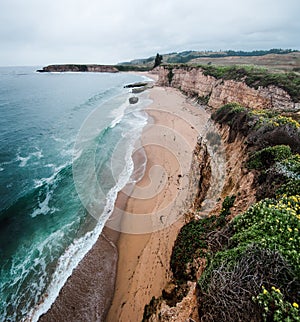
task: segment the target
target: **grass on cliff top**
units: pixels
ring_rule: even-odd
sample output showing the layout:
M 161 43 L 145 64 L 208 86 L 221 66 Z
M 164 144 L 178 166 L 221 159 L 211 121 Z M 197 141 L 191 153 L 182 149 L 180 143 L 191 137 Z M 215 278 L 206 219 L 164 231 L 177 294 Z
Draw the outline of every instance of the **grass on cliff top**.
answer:
M 141 72 L 153 70 L 152 69 L 153 66 L 139 65 L 115 65 L 113 66 L 119 70 L 117 71 L 123 72 L 127 72 L 132 71 Z
M 293 72 L 287 73 L 270 73 L 267 69 L 250 66 L 236 66 L 238 65 L 229 66 L 201 65 L 200 68 L 203 69 L 204 74 L 212 76 L 218 79 L 244 81 L 248 86 L 256 89 L 260 86 L 265 87 L 272 85 L 279 87 L 285 90 L 291 97 L 294 102 L 300 102 L 300 76 Z

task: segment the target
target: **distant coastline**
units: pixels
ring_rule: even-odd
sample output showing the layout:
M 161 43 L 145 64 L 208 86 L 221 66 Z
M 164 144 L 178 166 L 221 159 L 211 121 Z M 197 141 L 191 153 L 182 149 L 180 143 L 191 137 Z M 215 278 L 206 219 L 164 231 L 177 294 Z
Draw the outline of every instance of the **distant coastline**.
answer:
M 86 64 L 59 64 L 57 65 L 48 65 L 37 71 L 42 73 L 47 72 L 106 72 L 115 73 L 120 71 L 115 67 L 110 65 L 106 65 Z
M 146 66 L 124 65 L 108 65 L 88 64 L 52 64 L 54 65 L 49 65 L 44 67 L 36 71 L 41 73 L 54 72 L 92 72 L 109 73 L 126 72 L 130 71 L 141 72 L 150 71 L 148 70 L 152 69 Z

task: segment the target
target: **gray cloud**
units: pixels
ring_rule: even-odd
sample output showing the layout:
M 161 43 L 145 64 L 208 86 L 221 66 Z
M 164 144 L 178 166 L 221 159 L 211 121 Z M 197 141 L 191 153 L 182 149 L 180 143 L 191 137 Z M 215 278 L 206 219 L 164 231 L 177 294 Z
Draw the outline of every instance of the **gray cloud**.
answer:
M 198 50 L 240 49 L 249 50 L 275 47 L 300 49 L 299 37 L 300 29 L 299 13 L 300 5 L 299 0 L 239 0 L 212 0 L 208 1 L 198 0 L 126 0 L 42 0 L 0 0 L 0 65 L 40 65 L 71 62 L 86 63 L 114 63 L 130 59 L 152 55 L 158 52 L 178 51 L 191 49 Z

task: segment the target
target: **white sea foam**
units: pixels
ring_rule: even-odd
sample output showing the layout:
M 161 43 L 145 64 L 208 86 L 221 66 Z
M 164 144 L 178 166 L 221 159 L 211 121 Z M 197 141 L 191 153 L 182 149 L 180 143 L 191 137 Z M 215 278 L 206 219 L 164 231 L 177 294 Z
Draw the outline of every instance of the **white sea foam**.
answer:
M 30 154 L 32 158 L 33 157 L 37 157 L 35 158 L 40 159 L 43 157 L 42 151 L 40 150 L 37 151 Z
M 62 165 L 55 167 L 56 166 L 51 164 L 45 165 L 48 167 L 53 166 L 54 168 L 53 174 L 50 177 L 38 179 L 34 179 L 34 188 L 38 188 L 44 185 L 45 184 L 49 184 L 54 182 L 57 176 L 61 170 L 70 165 L 71 165 L 71 162 L 67 162 Z
M 47 164 L 43 167 L 50 168 L 55 168 L 55 164 L 51 163 Z
M 128 107 L 127 99 L 126 97 L 126 101 L 122 104 L 118 108 L 113 110 L 110 112 L 110 116 L 114 117 L 114 120 L 111 122 L 110 127 L 110 128 L 114 128 L 117 124 L 119 124 L 124 116 L 126 108 Z
M 55 137 L 53 134 L 51 137 L 54 141 L 62 143 L 66 142 L 66 140 L 61 138 Z
M 13 308 L 17 308 L 22 302 L 27 304 L 21 309 L 24 316 L 30 309 L 30 301 L 26 301 L 26 297 L 33 297 L 36 303 L 44 289 L 45 289 L 48 277 L 46 267 L 47 269 L 46 260 L 48 263 L 49 259 L 44 256 L 46 252 L 52 261 L 55 256 L 52 252 L 56 253 L 60 246 L 57 244 L 57 240 L 61 240 L 64 236 L 63 230 L 69 230 L 71 223 L 65 226 L 60 230 L 51 233 L 48 237 L 41 241 L 36 241 L 36 244 L 29 248 L 22 245 L 12 259 L 11 275 L 15 277 L 14 278 L 9 285 L 2 284 L 0 280 L 1 288 L 6 287 L 17 290 L 11 294 L 10 304 Z M 20 294 L 19 290 L 24 287 L 24 282 L 32 270 L 34 266 L 34 273 L 39 275 L 36 283 L 28 285 L 22 292 L 23 295 L 20 298 L 19 294 Z M 11 317 L 12 321 L 17 320 L 17 310 L 14 310 L 13 314 Z M 40 257 L 36 257 L 36 252 L 40 253 Z M 26 252 L 27 256 L 23 256 L 21 255 Z M 21 257 L 23 261 L 19 261 Z M 3 321 L 0 317 L 0 321 Z
M 63 255 L 59 258 L 57 266 L 46 292 L 40 301 L 39 304 L 34 307 L 23 321 L 38 321 L 39 317 L 48 311 L 58 295 L 61 289 L 78 264 L 94 245 L 99 237 L 107 220 L 113 211 L 118 192 L 125 187 L 125 186 L 129 181 L 133 173 L 134 165 L 132 158 L 132 154 L 134 150 L 137 134 L 141 134 L 143 128 L 147 122 L 147 117 L 143 115 L 139 118 L 139 122 L 133 122 L 134 128 L 131 132 L 132 134 L 129 142 L 129 146 L 126 152 L 125 161 L 125 166 L 120 174 L 115 186 L 111 188 L 106 197 L 106 204 L 102 216 L 100 216 L 99 220 L 94 230 L 87 233 L 82 237 L 73 241 L 73 242 L 66 250 Z
M 52 253 L 57 251 L 57 240 L 61 240 L 64 236 L 64 232 L 60 230 L 51 233 L 48 237 L 43 240 L 35 240 L 35 243 L 29 247 L 22 245 L 19 248 L 12 258 L 12 264 L 10 274 L 14 278 L 8 283 L 0 280 L 0 288 L 9 288 L 14 290 L 9 300 L 9 305 L 16 308 L 25 303 L 27 304 L 22 308 L 22 312 L 25 316 L 30 309 L 30 302 L 26 301 L 26 297 L 33 298 L 37 302 L 41 292 L 45 289 L 47 280 L 46 261 L 51 261 L 56 257 Z M 32 271 L 32 265 L 34 268 L 34 273 L 39 275 L 36 283 L 28 285 L 24 288 L 26 278 Z M 17 315 L 17 310 L 13 310 L 12 314 L 9 321 L 14 321 L 18 320 Z M 22 295 L 20 298 L 20 289 L 23 288 Z M 8 321 L 3 319 L 0 316 L 0 321 Z M 45 253 L 48 253 L 48 258 L 45 258 Z M 70 229 L 66 225 L 63 229 Z M 36 257 L 38 252 L 41 256 Z M 24 258 L 24 253 L 28 254 Z
M 49 190 L 49 187 L 48 190 L 46 194 L 46 197 L 41 202 L 39 199 L 39 202 L 38 207 L 29 215 L 33 218 L 39 215 L 46 215 L 50 213 L 51 214 L 58 210 L 57 208 L 53 208 L 49 207 L 49 203 L 53 194 L 54 191 L 53 190 Z
M 30 153 L 26 156 L 24 156 L 24 157 L 20 155 L 20 152 L 18 152 L 16 157 L 16 161 L 20 161 L 19 167 L 25 167 L 30 159 L 35 158 L 33 159 L 38 159 L 38 160 L 42 158 L 43 156 L 42 151 L 37 148 L 36 147 L 37 151 Z
M 142 77 L 144 81 L 150 82 L 154 82 L 155 81 L 151 78 L 144 75 Z
M 22 157 L 19 155 L 17 155 L 16 161 L 20 161 L 19 167 L 20 165 L 20 167 L 24 167 L 26 166 L 29 159 L 30 159 L 30 155 L 26 157 Z
M 5 161 L 0 163 L 0 171 L 4 171 L 5 170 L 5 166 L 8 165 L 9 165 L 15 162 L 17 160 L 15 159 L 14 159 L 10 161 Z

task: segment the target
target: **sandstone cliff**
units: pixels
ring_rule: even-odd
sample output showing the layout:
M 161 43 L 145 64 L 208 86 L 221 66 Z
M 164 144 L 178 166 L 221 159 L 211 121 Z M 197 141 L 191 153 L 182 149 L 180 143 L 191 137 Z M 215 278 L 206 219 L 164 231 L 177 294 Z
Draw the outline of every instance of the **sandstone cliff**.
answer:
M 156 69 L 159 76 L 158 83 L 162 86 L 171 86 L 179 89 L 190 96 L 196 96 L 204 101 L 209 106 L 215 109 L 220 107 L 225 104 L 235 102 L 249 108 L 258 109 L 269 108 L 267 109 L 286 110 L 295 110 L 300 108 L 300 102 L 295 103 L 287 92 L 281 88 L 272 85 L 265 87 L 259 87 L 256 89 L 247 86 L 245 82 L 241 81 L 217 79 L 214 77 L 204 74 L 202 68 L 184 67 L 173 67 L 175 68 L 161 66 Z
M 107 65 L 86 65 L 68 64 L 65 64 L 61 65 L 51 65 L 44 67 L 40 70 L 37 71 L 40 72 L 104 72 L 115 73 L 119 71 L 116 67 Z
M 209 216 L 220 213 L 222 206 L 222 200 L 229 195 L 236 195 L 234 206 L 231 209 L 230 219 L 244 211 L 252 204 L 256 201 L 254 183 L 254 174 L 246 169 L 244 165 L 247 159 L 247 148 L 244 137 L 237 132 L 234 138 L 230 138 L 230 127 L 226 125 L 216 125 L 216 128 L 220 134 L 220 138 L 222 142 L 224 156 L 226 160 L 225 177 L 223 188 L 220 194 L 214 196 L 216 200 L 219 196 L 220 197 L 214 208 L 211 210 Z M 190 269 L 195 272 L 194 278 L 180 285 L 175 278 L 170 280 L 163 291 L 160 297 L 152 300 L 150 304 L 145 307 L 145 310 L 143 322 L 193 321 L 199 322 L 196 284 L 204 270 L 206 262 L 205 258 L 198 257 L 191 265 Z M 194 159 L 198 158 L 194 164 L 199 166 L 197 179 L 200 175 L 201 181 L 198 186 L 199 190 L 198 194 L 195 199 L 194 206 L 186 216 L 188 221 L 194 218 L 198 219 L 198 213 L 203 213 L 202 209 L 208 194 L 202 194 L 203 191 L 207 192 L 213 183 L 211 170 L 209 166 L 214 160 L 206 155 L 207 146 L 200 141 L 195 151 Z M 207 135 L 204 141 L 213 146 L 213 140 L 209 139 L 210 135 Z M 194 174 L 196 172 L 192 167 Z

